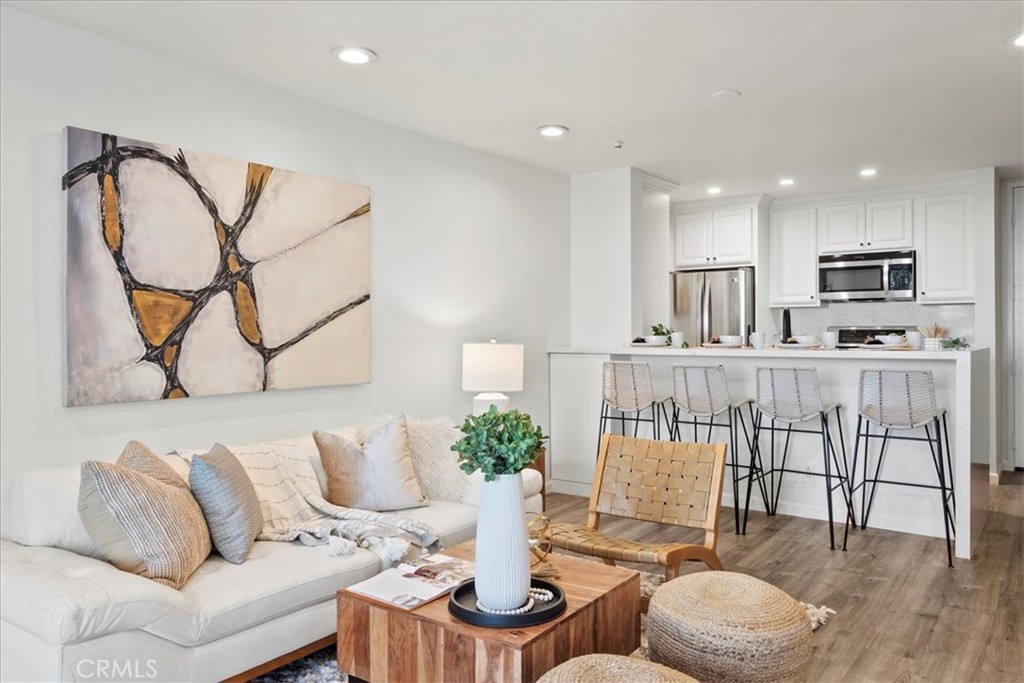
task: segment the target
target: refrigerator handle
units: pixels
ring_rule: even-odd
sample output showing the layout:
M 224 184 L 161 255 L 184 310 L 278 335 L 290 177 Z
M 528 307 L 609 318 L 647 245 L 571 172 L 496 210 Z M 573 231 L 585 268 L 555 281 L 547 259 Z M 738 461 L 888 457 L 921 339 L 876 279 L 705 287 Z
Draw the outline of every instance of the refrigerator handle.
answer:
M 711 297 L 706 277 L 705 277 L 702 283 L 702 293 L 701 312 L 702 316 L 701 329 L 701 343 L 711 341 Z

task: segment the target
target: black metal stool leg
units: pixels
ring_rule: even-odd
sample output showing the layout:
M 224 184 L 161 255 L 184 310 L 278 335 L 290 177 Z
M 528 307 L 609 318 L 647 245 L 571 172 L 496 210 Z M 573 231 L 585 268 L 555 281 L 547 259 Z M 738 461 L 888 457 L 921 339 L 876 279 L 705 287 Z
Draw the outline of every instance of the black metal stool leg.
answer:
M 887 450 L 890 429 L 886 428 L 882 438 L 882 442 L 877 465 L 874 476 L 871 480 L 871 491 L 868 497 L 867 506 L 863 511 L 862 522 L 863 520 L 862 529 L 865 528 L 877 489 L 880 473 Z M 867 481 L 864 482 L 866 487 Z
M 733 463 L 732 474 L 735 533 L 740 535 L 739 495 L 738 472 L 739 465 L 737 445 L 737 437 L 733 417 L 733 408 L 730 406 L 727 411 L 728 417 L 728 426 L 730 438 L 730 457 Z M 709 425 L 708 438 L 710 444 L 711 428 Z M 709 423 L 713 421 L 713 416 Z
M 939 433 L 939 419 L 935 417 L 936 441 L 938 449 L 937 470 L 939 480 L 940 490 L 942 496 L 943 514 L 947 549 L 948 567 L 953 568 L 953 555 L 950 530 L 950 518 L 946 493 L 945 476 L 944 471 L 945 467 L 942 455 L 942 446 Z
M 826 486 L 826 498 L 828 514 L 830 543 L 830 549 L 835 550 L 835 543 L 833 517 L 833 507 L 831 479 L 831 468 L 828 450 L 828 439 L 827 434 L 828 430 L 827 417 L 823 411 L 820 415 L 821 433 Z
M 947 477 L 953 510 L 956 511 L 956 504 L 954 480 L 953 472 L 952 455 L 949 444 L 948 426 L 947 419 L 947 413 L 943 412 L 942 419 L 943 433 L 945 441 L 945 447 L 947 459 Z

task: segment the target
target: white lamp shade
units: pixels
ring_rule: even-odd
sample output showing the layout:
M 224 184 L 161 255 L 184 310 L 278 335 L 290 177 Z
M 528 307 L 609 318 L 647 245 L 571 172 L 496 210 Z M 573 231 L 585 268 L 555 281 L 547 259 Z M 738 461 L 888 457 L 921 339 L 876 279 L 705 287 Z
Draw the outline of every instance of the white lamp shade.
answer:
M 463 345 L 462 386 L 464 391 L 490 392 L 523 391 L 523 344 L 476 343 Z

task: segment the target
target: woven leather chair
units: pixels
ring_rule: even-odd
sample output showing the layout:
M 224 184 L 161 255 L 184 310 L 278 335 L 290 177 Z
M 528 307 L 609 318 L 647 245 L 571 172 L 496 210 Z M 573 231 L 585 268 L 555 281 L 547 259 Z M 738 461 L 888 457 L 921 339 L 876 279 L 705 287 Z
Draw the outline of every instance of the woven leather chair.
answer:
M 664 565 L 666 580 L 675 579 L 682 561 L 701 561 L 714 570 L 723 568 L 716 550 L 727 443 L 707 444 L 659 441 L 604 434 L 601 441 L 586 525 L 556 524 L 551 526 L 550 536 L 553 546 L 578 553 L 601 558 L 609 565 L 619 561 Z M 602 514 L 705 530 L 704 544 L 678 543 L 644 543 L 625 540 L 601 533 L 598 529 Z

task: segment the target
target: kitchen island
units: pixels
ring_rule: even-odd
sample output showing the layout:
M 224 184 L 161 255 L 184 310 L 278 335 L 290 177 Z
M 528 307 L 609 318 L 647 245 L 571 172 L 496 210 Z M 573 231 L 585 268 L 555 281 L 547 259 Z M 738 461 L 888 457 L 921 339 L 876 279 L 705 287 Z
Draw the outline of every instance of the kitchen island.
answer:
M 956 557 L 969 558 L 982 528 L 988 506 L 989 418 L 989 349 L 938 352 L 860 349 L 735 349 L 608 346 L 549 349 L 551 443 L 548 458 L 548 490 L 586 496 L 590 495 L 598 440 L 602 364 L 609 360 L 629 360 L 649 363 L 657 397 L 670 397 L 672 365 L 723 365 L 733 403 L 754 398 L 756 370 L 760 367 L 816 368 L 825 404 L 841 403 L 842 431 L 851 467 L 857 415 L 859 375 L 865 369 L 932 370 L 938 407 L 947 409 L 956 498 Z M 940 537 L 944 535 L 939 491 L 881 484 L 869 517 L 869 527 Z M 925 484 L 938 484 L 927 443 L 898 441 L 890 443 L 881 477 Z M 787 474 L 778 503 L 778 513 L 827 520 L 827 503 L 821 478 Z M 820 473 L 823 467 L 820 439 L 811 435 L 793 435 L 787 467 Z M 836 521 L 841 526 L 844 508 L 840 493 L 835 491 Z M 732 506 L 732 488 L 728 483 L 723 489 L 723 505 Z M 756 488 L 751 498 L 751 509 L 765 509 Z M 725 428 L 713 431 L 712 441 L 729 441 Z M 762 454 L 768 454 L 770 433 L 761 436 Z M 877 462 L 880 440 L 872 440 L 872 463 Z M 749 456 L 740 438 L 740 462 L 745 464 Z M 780 455 L 784 435 L 777 434 L 776 450 Z M 862 477 L 861 456 L 854 479 L 858 483 Z M 755 517 L 748 527 L 748 533 L 758 533 Z M 856 533 L 852 534 L 849 548 L 857 550 Z M 854 504 L 860 521 L 859 491 Z M 683 438 L 692 438 L 692 431 L 683 430 Z M 706 428 L 700 430 L 701 439 L 706 438 Z M 838 432 L 833 425 L 833 438 L 838 440 Z

